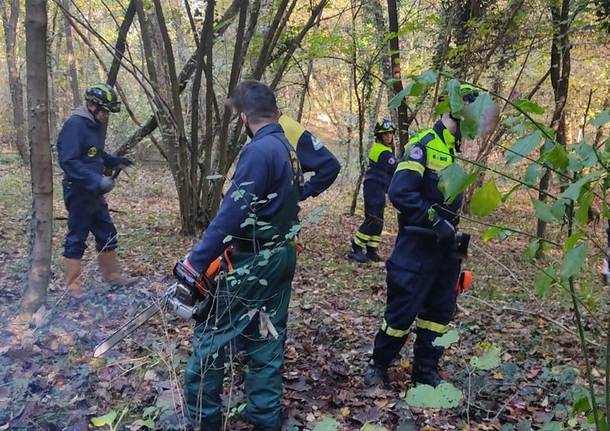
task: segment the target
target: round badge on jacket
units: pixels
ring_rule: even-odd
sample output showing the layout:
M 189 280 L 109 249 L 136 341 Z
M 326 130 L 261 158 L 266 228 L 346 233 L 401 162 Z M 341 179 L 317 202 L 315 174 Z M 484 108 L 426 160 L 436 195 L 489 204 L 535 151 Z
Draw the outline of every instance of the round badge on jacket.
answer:
M 420 147 L 416 146 L 413 146 L 410 151 L 409 153 L 409 157 L 414 160 L 419 160 L 423 158 L 423 151 Z
M 97 148 L 94 146 L 93 146 L 89 148 L 87 152 L 88 157 L 95 157 L 97 154 Z

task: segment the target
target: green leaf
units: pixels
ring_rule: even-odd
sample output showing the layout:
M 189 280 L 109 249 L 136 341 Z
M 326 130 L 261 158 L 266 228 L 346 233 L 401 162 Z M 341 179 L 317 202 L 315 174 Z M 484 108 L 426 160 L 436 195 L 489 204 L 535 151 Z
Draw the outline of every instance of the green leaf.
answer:
M 438 337 L 432 342 L 433 346 L 440 346 L 446 348 L 455 343 L 459 342 L 459 334 L 457 330 L 451 330 Z
M 450 108 L 452 113 L 456 113 L 462 110 L 464 106 L 463 98 L 460 93 L 460 81 L 456 79 L 453 79 L 448 82 L 447 86 L 447 90 Z
M 600 127 L 610 121 L 610 109 L 609 109 L 599 113 L 595 118 L 591 120 L 591 124 L 596 127 Z
M 591 190 L 581 194 L 578 200 L 578 207 L 575 214 L 575 218 L 578 225 L 582 226 L 586 226 L 589 222 L 589 212 L 594 198 L 594 194 Z
M 600 171 L 596 171 L 586 175 L 573 183 L 562 193 L 561 193 L 560 197 L 576 201 L 579 199 L 582 187 L 589 183 L 600 178 L 604 173 Z
M 490 240 L 497 237 L 498 239 L 502 241 L 508 238 L 513 232 L 510 230 L 499 227 L 491 227 L 484 232 L 482 236 L 482 240 L 486 243 Z
M 458 406 L 463 397 L 463 393 L 450 383 L 442 383 L 435 388 L 429 385 L 424 385 L 420 384 L 408 390 L 406 396 L 406 402 L 409 406 L 424 408 L 452 408 Z
M 543 114 L 546 110 L 534 102 L 528 99 L 520 99 L 514 102 L 514 104 L 517 107 L 522 111 L 528 113 Z
M 117 411 L 113 410 L 111 411 L 105 415 L 97 417 L 92 418 L 91 421 L 92 424 L 97 427 L 107 426 L 111 426 L 114 422 L 117 416 Z
M 473 139 L 477 136 L 481 136 L 490 127 L 489 122 L 489 117 L 491 112 L 497 111 L 497 106 L 496 104 L 488 93 L 484 92 L 479 94 L 479 95 L 474 102 L 466 105 L 461 112 L 463 119 L 460 123 L 460 129 L 463 136 L 469 139 Z
M 525 256 L 530 259 L 534 259 L 538 250 L 540 247 L 540 240 L 538 239 L 534 239 L 536 240 L 531 241 L 527 248 L 525 252 Z
M 574 388 L 572 395 L 572 409 L 574 414 L 587 413 L 591 411 L 592 409 L 589 391 L 582 387 L 578 386 Z
M 442 191 L 446 202 L 451 202 L 471 184 L 478 178 L 478 172 L 467 174 L 459 164 L 454 163 L 440 172 L 439 190 Z
M 532 162 L 526 169 L 525 174 L 523 180 L 526 184 L 530 186 L 534 186 L 538 184 L 539 180 L 543 175 L 546 170 L 537 162 Z
M 470 360 L 470 365 L 474 368 L 481 370 L 491 370 L 497 367 L 501 364 L 500 350 L 496 345 L 491 345 L 491 347 L 485 351 L 485 353 L 479 357 L 472 357 Z
M 550 210 L 554 217 L 559 220 L 562 220 L 564 216 L 567 209 L 568 202 L 566 200 L 562 199 L 556 199 L 550 207 Z
M 386 428 L 380 425 L 367 423 L 362 427 L 361 426 L 360 431 L 387 431 Z
M 574 248 L 578 241 L 584 237 L 586 235 L 582 232 L 577 232 L 568 237 L 564 244 L 564 252 L 567 252 Z
M 518 139 L 510 148 L 506 150 L 506 161 L 508 165 L 513 164 L 523 159 L 523 157 L 528 155 L 537 148 L 541 141 L 543 136 L 541 130 L 537 130 L 529 134 Z
M 321 421 L 317 423 L 313 429 L 313 431 L 337 431 L 339 428 L 339 423 L 333 418 L 329 416 L 325 416 Z
M 536 216 L 539 219 L 546 222 L 557 222 L 559 221 L 552 212 L 550 208 L 544 203 L 535 199 L 531 199 L 535 210 Z
M 388 105 L 390 108 L 394 109 L 398 108 L 401 104 L 404 98 L 407 97 L 411 89 L 407 86 L 393 97 L 389 102 Z
M 558 144 L 554 144 L 553 148 L 548 152 L 544 155 L 544 159 L 552 166 L 560 171 L 564 171 L 568 167 L 569 163 L 569 159 L 567 154 L 565 150 L 562 146 Z
M 547 294 L 550 288 L 554 281 L 554 277 L 556 277 L 556 273 L 553 267 L 547 267 L 547 268 L 538 273 L 535 280 L 534 287 L 537 295 L 542 298 Z
M 497 187 L 494 179 L 491 179 L 480 188 L 474 192 L 470 205 L 470 209 L 473 214 L 480 216 L 487 216 L 493 212 L 502 201 L 502 197 Z
M 580 243 L 567 252 L 564 258 L 562 269 L 560 274 L 563 279 L 567 279 L 572 276 L 576 274 L 580 269 L 584 262 L 586 258 L 587 252 L 587 243 Z

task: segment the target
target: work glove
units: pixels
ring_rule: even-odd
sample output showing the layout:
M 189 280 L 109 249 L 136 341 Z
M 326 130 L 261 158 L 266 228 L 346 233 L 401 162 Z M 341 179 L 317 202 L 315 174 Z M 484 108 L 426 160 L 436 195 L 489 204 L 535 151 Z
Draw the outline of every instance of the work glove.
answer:
M 436 234 L 439 242 L 444 242 L 449 240 L 453 241 L 455 236 L 456 231 L 454 226 L 447 220 L 442 218 L 438 218 L 433 225 L 432 229 Z
M 109 192 L 113 189 L 115 184 L 113 179 L 110 177 L 106 176 L 102 176 L 102 178 L 100 182 L 100 191 L 104 194 L 108 193 Z
M 122 170 L 128 167 L 133 165 L 133 162 L 127 158 L 125 157 L 119 157 L 121 156 L 117 157 L 118 161 L 118 163 L 115 169 Z

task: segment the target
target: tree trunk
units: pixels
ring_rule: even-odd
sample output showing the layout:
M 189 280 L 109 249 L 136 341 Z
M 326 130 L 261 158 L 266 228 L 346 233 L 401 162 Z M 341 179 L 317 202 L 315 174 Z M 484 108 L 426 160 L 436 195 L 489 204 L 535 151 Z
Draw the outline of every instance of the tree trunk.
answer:
M 16 44 L 18 20 L 20 8 L 20 4 L 19 0 L 10 0 L 10 6 L 8 0 L 1 7 L 2 21 L 5 39 L 5 49 L 7 64 L 9 85 L 13 111 L 13 122 L 15 137 L 15 143 L 18 151 L 24 164 L 29 163 L 29 155 L 26 141 L 25 120 L 23 101 L 23 89 L 19 71 L 17 64 L 17 49 Z M 11 8 L 7 11 L 7 7 Z
M 552 2 L 551 11 L 553 26 L 553 36 L 551 46 L 551 61 L 550 74 L 555 104 L 551 125 L 556 134 L 556 142 L 565 147 L 567 146 L 566 133 L 565 106 L 567 101 L 571 66 L 569 34 L 570 28 L 569 10 L 570 6 L 570 0 L 562 0 L 561 10 Z M 548 169 L 540 180 L 538 200 L 545 202 L 551 179 L 551 173 Z M 537 238 L 544 239 L 546 234 L 546 222 L 538 218 L 536 232 Z M 539 259 L 543 256 L 543 248 L 539 246 L 536 255 Z
M 21 301 L 21 312 L 23 316 L 30 316 L 45 302 L 50 273 L 52 230 L 52 210 L 53 186 L 48 115 L 47 47 L 46 41 L 47 27 L 46 0 L 26 0 L 26 47 L 28 118 L 28 136 L 31 152 L 31 174 L 33 207 L 32 228 L 31 264 L 28 274 L 27 285 Z
M 68 18 L 64 13 L 64 29 L 66 41 L 68 72 L 68 78 L 72 95 L 73 105 L 75 107 L 81 104 L 81 97 L 78 80 L 78 76 L 74 51 L 72 29 Z M 68 13 L 70 9 L 71 0 L 63 0 L 63 7 Z
M 399 30 L 397 5 L 396 0 L 388 0 L 389 32 L 395 36 L 390 38 L 389 43 L 390 48 L 392 84 L 394 95 L 399 93 L 403 89 L 401 72 L 399 40 L 397 34 Z M 408 129 L 409 123 L 408 108 L 404 97 L 397 111 L 398 121 L 399 148 L 397 154 L 401 158 L 405 147 L 409 140 Z

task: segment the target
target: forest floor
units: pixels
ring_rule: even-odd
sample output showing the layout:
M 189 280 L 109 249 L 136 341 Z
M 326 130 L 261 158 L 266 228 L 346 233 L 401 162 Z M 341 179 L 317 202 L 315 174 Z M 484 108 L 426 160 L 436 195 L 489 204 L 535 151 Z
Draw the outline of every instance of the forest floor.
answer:
M 306 246 L 298 261 L 291 304 L 284 376 L 285 391 L 283 399 L 287 430 L 477 430 L 580 429 L 582 418 L 571 422 L 573 393 L 583 382 L 583 359 L 567 293 L 555 289 L 541 299 L 533 289 L 536 270 L 523 255 L 528 240 L 514 236 L 507 240 L 484 243 L 475 235 L 466 267 L 474 272 L 474 289 L 459 298 L 459 310 L 452 325 L 459 331 L 461 341 L 447 350 L 442 365 L 448 379 L 465 394 L 457 408 L 445 410 L 412 408 L 404 401 L 410 382 L 412 337 L 407 343 L 401 360 L 390 370 L 391 383 L 383 388 L 365 387 L 361 378 L 385 307 L 385 269 L 383 264 L 356 265 L 345 260 L 351 238 L 362 219 L 360 206 L 355 216 L 348 215 L 352 185 L 342 180 L 323 195 L 303 203 L 302 216 L 321 207 L 323 213 L 315 223 L 304 227 L 300 239 Z M 77 301 L 67 296 L 62 285 L 61 256 L 66 214 L 61 196 L 60 178 L 56 171 L 52 278 L 47 304 L 28 325 L 15 319 L 28 265 L 28 228 L 30 209 L 28 174 L 11 158 L 0 156 L 0 310 L 4 323 L 0 329 L 0 430 L 95 430 L 90 419 L 114 412 L 123 418 L 112 429 L 147 430 L 164 415 L 180 410 L 182 373 L 191 348 L 192 323 L 171 318 L 154 318 L 101 359 L 92 358 L 93 347 L 161 293 L 172 280 L 171 269 L 176 260 L 186 253 L 195 239 L 179 235 L 178 205 L 170 175 L 160 167 L 134 169 L 120 180 L 108 199 L 120 236 L 120 255 L 128 273 L 142 280 L 130 289 L 114 289 L 102 283 L 96 270 L 92 240 L 85 258 L 86 298 Z M 234 361 L 226 378 L 227 430 L 249 429 L 238 417 L 244 401 L 242 367 Z M 597 306 L 608 294 L 598 286 L 597 262 L 589 261 L 580 284 L 582 302 L 591 310 L 583 315 L 588 327 L 593 327 Z M 524 203 L 528 197 L 515 197 L 491 219 L 532 232 L 535 220 Z M 501 350 L 501 364 L 491 371 L 479 371 L 470 366 L 470 359 L 492 344 Z M 396 231 L 396 215 L 388 205 L 380 254 L 389 256 Z M 590 333 L 594 375 L 603 376 L 600 336 Z M 464 220 L 463 229 L 472 233 L 483 232 L 484 228 Z

